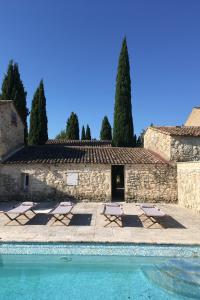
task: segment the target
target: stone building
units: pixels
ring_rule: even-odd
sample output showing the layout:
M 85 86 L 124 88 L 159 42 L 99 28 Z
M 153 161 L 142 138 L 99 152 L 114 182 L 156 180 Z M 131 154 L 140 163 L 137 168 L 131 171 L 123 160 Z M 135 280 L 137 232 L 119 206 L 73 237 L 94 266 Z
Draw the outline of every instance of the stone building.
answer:
M 185 123 L 185 126 L 200 126 L 200 107 L 194 107 L 192 110 L 192 111 L 189 116 Z
M 10 155 L 23 146 L 24 140 L 24 127 L 23 123 L 21 119 L 17 113 L 12 101 L 10 100 L 1 100 L 0 103 L 0 161 L 1 161 L 6 158 L 6 156 Z
M 200 127 L 192 126 L 163 126 L 161 127 L 149 127 L 146 132 L 144 140 L 144 148 L 148 149 L 157 153 L 168 161 L 175 161 L 173 162 L 182 161 L 193 161 L 200 160 Z
M 5 101 L 0 107 L 1 121 L 0 125 L 1 135 L 1 148 L 0 179 L 0 201 L 12 199 L 19 200 L 27 199 L 40 200 L 58 200 L 70 198 L 88 201 L 114 201 L 118 200 L 132 202 L 162 202 L 173 203 L 177 202 L 177 161 L 182 160 L 195 159 L 199 156 L 200 130 L 187 127 L 150 127 L 147 131 L 144 138 L 145 148 L 124 148 L 112 147 L 110 141 L 67 141 L 49 140 L 45 146 L 23 146 L 23 124 L 17 115 L 14 121 L 12 112 L 17 113 L 10 101 Z M 185 144 L 190 150 L 185 150 Z

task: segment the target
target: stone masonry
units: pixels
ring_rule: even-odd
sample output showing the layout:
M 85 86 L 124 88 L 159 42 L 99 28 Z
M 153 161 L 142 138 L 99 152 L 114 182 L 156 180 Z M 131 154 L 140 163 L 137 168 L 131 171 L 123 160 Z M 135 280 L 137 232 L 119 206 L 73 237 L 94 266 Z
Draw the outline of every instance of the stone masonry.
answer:
M 182 161 L 195 161 L 200 160 L 200 137 L 188 136 L 172 136 L 166 133 L 163 133 L 152 127 L 149 127 L 146 132 L 144 138 L 144 147 L 158 154 L 165 159 L 169 161 L 175 161 L 173 162 Z
M 148 149 L 158 154 L 167 160 L 171 160 L 171 137 L 156 130 L 155 130 L 151 127 L 149 127 L 146 132 L 144 136 L 144 148 Z
M 21 119 L 17 113 L 12 101 L 6 100 L 1 100 L 0 103 L 0 161 L 6 157 L 6 156 L 22 146 L 23 146 L 24 140 L 24 126 L 21 120 Z
M 126 198 L 127 202 L 154 202 L 177 203 L 177 184 L 176 180 L 177 176 L 176 167 L 168 165 L 150 165 L 146 164 L 146 165 L 139 164 L 134 166 L 130 165 L 126 165 L 126 170 L 125 182 L 126 190 Z
M 180 206 L 192 209 L 196 212 L 200 213 L 200 162 L 191 162 L 183 163 L 183 162 L 177 164 L 177 174 L 178 192 L 178 196 L 179 200 L 178 202 Z
M 86 199 L 91 201 L 108 200 L 110 201 L 111 191 L 111 167 L 108 165 L 97 165 L 69 164 L 46 165 L 42 164 L 35 165 L 18 165 L 2 166 L 0 169 L 0 200 L 17 199 L 47 200 L 67 199 L 65 197 L 73 197 L 79 199 Z M 67 177 L 72 174 L 77 174 L 77 185 L 70 185 L 67 181 Z M 23 181 L 23 173 L 29 174 L 29 187 L 27 191 L 24 190 Z
M 171 137 L 171 160 L 176 161 L 196 161 L 200 160 L 200 138 L 192 137 L 184 137 L 178 136 L 176 137 Z
M 66 197 L 73 197 L 80 200 L 97 201 L 111 201 L 111 166 L 98 164 L 94 165 L 90 164 L 86 165 L 80 164 L 69 164 L 46 165 L 32 164 L 30 165 L 4 165 L 0 170 L 0 187 L 1 193 L 0 200 L 17 199 L 47 200 L 57 200 L 66 199 Z M 173 203 L 177 201 L 176 182 L 176 168 L 166 164 L 156 166 L 152 164 L 146 165 L 136 164 L 138 165 L 125 165 L 125 200 L 129 202 L 166 202 Z M 67 176 L 72 173 L 78 175 L 77 185 L 72 186 L 67 184 Z M 29 187 L 27 191 L 24 191 L 22 177 L 23 173 L 29 174 Z

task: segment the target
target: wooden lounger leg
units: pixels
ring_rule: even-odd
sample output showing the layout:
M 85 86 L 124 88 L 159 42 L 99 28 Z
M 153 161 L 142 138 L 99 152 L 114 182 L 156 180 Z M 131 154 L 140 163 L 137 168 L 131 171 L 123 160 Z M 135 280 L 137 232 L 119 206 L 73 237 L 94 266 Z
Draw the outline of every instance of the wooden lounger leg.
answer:
M 106 227 L 112 223 L 114 222 L 115 223 L 120 227 L 124 227 L 119 223 L 116 221 L 118 221 L 122 223 L 121 216 L 111 216 L 109 217 L 106 215 L 105 214 L 106 220 L 107 221 L 109 222 L 105 225 L 103 226 Z M 111 218 L 115 217 L 114 218 L 114 219 Z
M 59 216 L 59 217 L 58 217 L 57 218 L 55 214 L 54 216 L 55 220 L 54 221 L 51 225 L 52 226 L 55 222 L 59 221 L 60 222 L 64 225 L 66 226 L 66 223 L 63 222 L 63 219 L 66 218 L 70 221 L 73 215 L 74 214 L 70 212 L 70 213 L 64 215 L 59 215 Z M 71 218 L 67 216 L 71 215 Z M 60 217 L 60 216 L 61 216 L 61 218 L 59 218 Z
M 9 221 L 4 225 L 7 225 L 11 223 L 12 221 L 16 221 L 19 225 L 25 225 L 19 221 L 18 218 L 18 217 L 23 216 L 25 216 L 29 221 L 30 219 L 30 218 L 24 214 L 20 214 L 13 218 L 10 217 L 9 214 L 5 213 L 4 214 L 8 217 Z
M 147 227 L 147 228 L 151 228 L 154 224 L 158 223 L 154 218 L 150 217 L 148 218 L 152 223 L 148 226 Z

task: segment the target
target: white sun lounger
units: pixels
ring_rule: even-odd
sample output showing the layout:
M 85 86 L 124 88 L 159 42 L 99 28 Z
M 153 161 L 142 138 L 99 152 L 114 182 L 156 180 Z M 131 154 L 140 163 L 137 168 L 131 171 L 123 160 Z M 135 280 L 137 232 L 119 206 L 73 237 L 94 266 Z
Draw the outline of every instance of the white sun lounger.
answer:
M 148 228 L 152 227 L 154 224 L 159 223 L 161 225 L 158 218 L 163 217 L 167 215 L 160 209 L 154 206 L 150 206 L 148 208 L 148 206 L 146 207 L 145 205 L 141 205 L 140 208 L 143 212 L 140 216 L 140 217 L 142 216 L 146 216 L 146 219 L 143 221 L 150 220 L 151 220 L 152 223 L 146 228 Z
M 34 202 L 30 202 L 29 201 L 25 202 L 22 202 L 20 205 L 16 206 L 13 208 L 2 212 L 8 217 L 9 221 L 9 222 L 4 225 L 7 225 L 13 221 L 15 220 L 19 225 L 25 225 L 19 221 L 18 218 L 19 216 L 23 216 L 29 220 L 30 220 L 30 217 L 25 214 L 29 211 L 30 211 L 34 214 L 36 213 L 33 210 L 33 208 L 36 204 Z
M 102 214 L 106 217 L 106 221 L 108 221 L 108 223 L 103 227 L 105 227 L 112 223 L 113 222 L 117 224 L 118 226 L 122 227 L 122 216 L 124 215 L 123 208 L 119 203 L 106 203 L 103 205 L 103 209 L 101 213 Z
M 60 202 L 57 207 L 53 208 L 48 214 L 53 215 L 53 216 L 55 219 L 53 223 L 50 225 L 52 225 L 57 221 L 61 222 L 64 226 L 65 225 L 67 224 L 63 222 L 63 219 L 66 218 L 70 221 L 73 215 L 72 210 L 75 204 L 69 201 L 64 201 L 66 202 Z

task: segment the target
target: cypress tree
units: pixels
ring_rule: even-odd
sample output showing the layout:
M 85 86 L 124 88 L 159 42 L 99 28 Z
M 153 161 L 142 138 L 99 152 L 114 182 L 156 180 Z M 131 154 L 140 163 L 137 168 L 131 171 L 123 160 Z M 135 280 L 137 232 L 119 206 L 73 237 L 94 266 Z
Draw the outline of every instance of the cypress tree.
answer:
M 86 139 L 85 134 L 85 129 L 83 125 L 82 127 L 81 140 L 85 140 Z
M 89 126 L 87 124 L 86 130 L 86 134 L 85 139 L 87 140 L 91 140 L 91 131 Z
M 100 139 L 103 140 L 112 140 L 112 129 L 108 119 L 106 115 L 103 119 L 102 124 L 101 130 L 100 133 Z
M 127 47 L 126 38 L 124 38 L 122 45 L 121 51 L 118 64 L 118 68 L 116 82 L 115 102 L 114 115 L 113 138 L 113 146 L 120 146 L 124 147 L 133 145 L 134 130 L 133 129 L 132 109 L 131 100 L 131 88 L 130 69 L 128 51 Z
M 72 140 L 79 140 L 79 123 L 77 115 L 76 115 L 73 111 L 67 121 L 66 130 L 67 139 Z
M 31 111 L 30 122 L 29 140 L 29 144 L 34 145 L 41 145 L 45 144 L 48 139 L 48 130 L 47 123 L 48 123 L 46 111 L 46 100 L 44 90 L 44 86 L 43 81 L 41 81 L 38 88 L 37 88 L 33 98 Z
M 135 133 L 133 140 L 133 146 L 136 147 L 137 143 L 137 137 Z
M 2 85 L 1 99 L 4 100 L 13 100 L 13 102 L 18 113 L 21 118 L 21 119 L 24 124 L 24 139 L 25 145 L 27 142 L 28 131 L 27 126 L 27 117 L 29 112 L 28 111 L 26 102 L 26 98 L 27 94 L 24 88 L 24 86 L 20 77 L 19 69 L 17 63 L 13 63 L 13 61 L 10 61 L 8 66 L 7 73 L 4 77 Z

